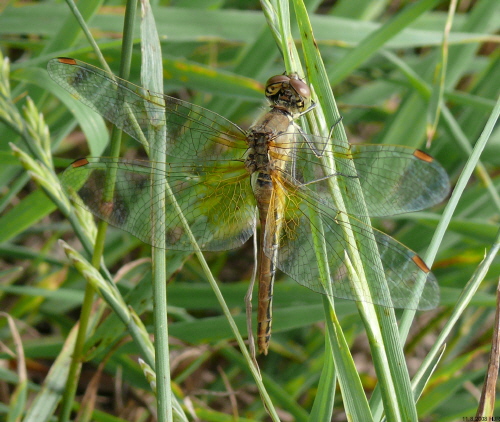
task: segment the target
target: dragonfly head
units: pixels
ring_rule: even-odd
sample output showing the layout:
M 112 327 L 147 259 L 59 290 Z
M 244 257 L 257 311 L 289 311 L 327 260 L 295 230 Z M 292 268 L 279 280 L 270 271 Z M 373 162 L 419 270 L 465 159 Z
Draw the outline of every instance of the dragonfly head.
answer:
M 282 107 L 294 114 L 303 112 L 309 108 L 311 104 L 311 94 L 310 89 L 306 83 L 295 74 L 285 75 L 272 76 L 266 83 L 265 94 L 267 98 L 272 105 Z

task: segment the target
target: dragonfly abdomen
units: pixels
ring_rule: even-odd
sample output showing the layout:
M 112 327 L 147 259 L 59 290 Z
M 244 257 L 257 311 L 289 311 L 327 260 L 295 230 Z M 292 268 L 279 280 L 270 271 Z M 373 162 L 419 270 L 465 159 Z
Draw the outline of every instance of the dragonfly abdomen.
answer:
M 263 248 L 261 246 L 259 256 L 259 267 L 258 271 L 259 281 L 258 304 L 258 318 L 257 341 L 259 352 L 267 355 L 271 335 L 272 321 L 272 309 L 273 291 L 276 268 L 274 263 L 275 259 L 271 259 L 265 255 Z M 260 238 L 261 243 L 264 241 L 265 231 L 262 230 Z
M 261 229 L 259 250 L 258 273 L 259 281 L 258 304 L 258 318 L 257 342 L 260 353 L 267 354 L 271 335 L 273 287 L 275 277 L 279 235 L 283 212 L 283 201 L 281 197 L 283 193 L 275 181 L 278 170 L 284 170 L 286 163 L 289 159 L 289 149 L 283 147 L 290 142 L 290 126 L 293 126 L 293 117 L 287 110 L 275 107 L 264 115 L 253 125 L 248 134 L 249 155 L 246 162 L 246 166 L 250 173 L 255 173 L 253 188 L 258 210 Z
M 283 219 L 284 197 L 279 185 L 273 179 L 272 175 L 265 172 L 259 172 L 254 187 L 254 192 L 257 204 L 261 229 L 260 238 L 258 272 L 259 281 L 258 304 L 258 314 L 257 319 L 258 323 L 257 340 L 259 351 L 264 354 L 267 354 L 271 335 L 272 319 L 272 309 L 273 291 L 281 226 Z

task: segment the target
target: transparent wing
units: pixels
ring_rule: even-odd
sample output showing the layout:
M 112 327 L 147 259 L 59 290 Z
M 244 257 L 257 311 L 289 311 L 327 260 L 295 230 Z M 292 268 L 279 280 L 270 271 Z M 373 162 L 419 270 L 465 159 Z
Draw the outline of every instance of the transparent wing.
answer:
M 256 219 L 255 203 L 247 172 L 241 162 L 228 162 L 215 168 L 197 165 L 166 163 L 166 172 L 155 169 L 155 163 L 147 161 L 106 158 L 86 158 L 75 161 L 63 174 L 62 182 L 67 193 L 81 205 L 99 218 L 134 235 L 146 243 L 156 246 L 160 244 L 159 239 L 164 238 L 168 249 L 192 251 L 193 247 L 186 233 L 174 201 L 176 201 L 202 250 L 225 250 L 240 246 L 252 235 Z M 152 172 L 161 176 L 161 187 L 166 189 L 166 218 L 163 224 L 154 213 L 153 181 Z M 111 169 L 116 169 L 116 180 L 112 201 L 105 201 L 106 173 Z
M 72 59 L 58 58 L 49 61 L 48 72 L 55 81 L 82 102 L 145 145 L 182 160 L 205 163 L 214 160 L 224 160 L 241 159 L 246 151 L 245 133 L 236 125 L 214 112 L 178 99 L 154 93 L 120 79 L 113 80 L 109 74 L 88 64 Z M 370 216 L 388 216 L 423 209 L 442 201 L 449 191 L 449 182 L 445 171 L 433 158 L 421 151 L 399 146 L 385 145 L 353 145 L 347 149 L 333 142 L 333 153 L 335 168 L 320 164 L 317 155 L 324 151 L 329 139 L 307 134 L 305 139 L 296 128 L 291 137 L 289 133 L 278 134 L 274 143 L 286 151 L 291 159 L 287 166 L 288 175 L 300 184 L 330 176 L 343 178 L 344 195 L 352 195 L 357 190 L 349 187 L 354 183 L 361 183 L 365 202 Z M 154 125 L 167 124 L 167 139 L 159 139 L 155 133 L 149 133 Z M 328 180 L 318 181 L 316 190 L 328 204 Z M 366 212 L 353 210 L 354 214 L 361 215 Z M 308 177 L 303 169 L 308 165 Z M 350 197 L 355 202 L 361 198 Z M 320 186 L 325 187 L 323 196 Z M 281 142 L 286 137 L 286 143 Z
M 193 104 L 162 94 L 156 94 L 122 79 L 116 78 L 102 70 L 83 62 L 67 58 L 57 58 L 49 61 L 47 69 L 52 79 L 76 98 L 145 146 L 165 153 L 172 157 L 203 162 L 210 160 L 228 160 L 241 158 L 247 148 L 245 134 L 238 126 L 216 113 Z M 166 139 L 156 139 L 154 126 L 166 125 L 167 131 Z
M 290 149 L 292 158 L 287 165 L 287 178 L 295 180 L 295 184 L 308 186 L 311 182 L 315 184 L 316 199 L 332 207 L 328 176 L 341 178 L 342 196 L 350 198 L 354 206 L 360 199 L 353 193 L 358 191 L 353 184 L 360 183 L 369 216 L 388 216 L 425 209 L 442 201 L 447 195 L 450 189 L 448 176 L 442 166 L 429 155 L 421 151 L 401 146 L 389 145 L 351 145 L 348 150 L 332 141 L 334 166 L 322 163 L 307 143 L 299 136 L 295 136 L 294 141 L 280 147 Z M 318 150 L 323 150 L 328 139 L 306 134 L 311 144 L 312 140 Z M 353 215 L 365 215 L 366 211 L 351 209 Z
M 418 255 L 391 237 L 351 217 L 351 229 L 361 241 L 347 235 L 345 223 L 341 221 L 339 212 L 312 198 L 307 191 L 300 187 L 295 187 L 283 180 L 276 180 L 277 189 L 271 207 L 281 194 L 285 197 L 285 207 L 279 239 L 279 252 L 276 259 L 276 266 L 300 284 L 316 292 L 328 294 L 321 282 L 322 266 L 318 263 L 317 254 L 325 254 L 327 271 L 322 271 L 330 276 L 329 287 L 334 297 L 352 300 L 359 300 L 390 307 L 422 310 L 435 308 L 439 301 L 439 291 L 436 279 Z M 358 252 L 364 264 L 370 271 L 383 272 L 387 280 L 390 296 L 385 295 L 385 290 L 378 288 L 373 291 L 362 290 L 359 284 L 350 274 L 348 261 L 354 262 L 353 250 Z M 365 245 L 362 239 L 376 241 L 382 267 L 377 259 Z M 276 220 L 268 219 L 266 227 L 267 232 L 276 230 Z M 425 282 L 420 300 L 415 286 L 423 278 Z M 273 245 L 265 244 L 265 255 L 272 256 Z

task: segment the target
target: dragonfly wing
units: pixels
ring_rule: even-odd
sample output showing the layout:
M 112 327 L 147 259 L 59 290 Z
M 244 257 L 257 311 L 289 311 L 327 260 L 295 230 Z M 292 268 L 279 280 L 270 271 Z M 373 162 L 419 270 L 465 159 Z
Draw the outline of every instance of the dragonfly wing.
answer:
M 300 284 L 316 292 L 350 300 L 359 300 L 390 307 L 422 310 L 435 308 L 439 301 L 439 289 L 435 278 L 418 255 L 391 237 L 351 217 L 350 225 L 353 235 L 348 232 L 348 224 L 344 222 L 339 213 L 311 197 L 308 192 L 299 187 L 288 185 L 286 189 L 286 202 L 284 216 L 279 237 L 279 252 L 277 257 L 276 266 Z M 385 295 L 387 290 L 378 288 L 371 291 L 362 290 L 359 284 L 349 269 L 355 261 L 354 251 L 358 251 L 365 268 L 385 275 L 390 296 Z M 379 257 L 373 256 L 370 248 L 365 246 L 370 240 L 375 242 L 378 249 Z M 415 291 L 416 286 L 423 280 L 423 290 L 420 297 Z M 264 245 L 266 254 L 271 257 L 272 245 Z M 322 273 L 328 278 L 326 288 L 322 283 Z M 318 256 L 324 257 L 325 261 L 318 260 Z
M 442 166 L 430 156 L 422 151 L 396 145 L 351 145 L 349 149 L 333 143 L 334 166 L 319 162 L 319 157 L 302 141 L 298 140 L 295 149 L 295 174 L 290 174 L 301 184 L 313 183 L 318 180 L 315 191 L 323 197 L 323 201 L 332 205 L 330 191 L 326 177 L 338 177 L 343 196 L 349 197 L 354 206 L 350 213 L 357 215 L 367 215 L 363 209 L 356 210 L 355 205 L 361 200 L 355 196 L 356 184 L 360 183 L 369 216 L 388 216 L 425 209 L 442 201 L 450 190 L 448 177 Z M 324 151 L 326 139 L 308 134 L 309 142 L 315 141 L 318 150 Z
M 115 77 L 104 71 L 81 61 L 65 58 L 57 58 L 49 61 L 47 68 L 51 78 L 76 98 L 145 146 L 184 160 L 205 162 L 211 160 L 240 159 L 246 149 L 245 134 L 238 126 L 216 113 L 190 103 L 166 95 L 153 93 L 129 82 Z M 162 125 L 166 125 L 167 132 L 166 139 L 158 139 L 154 132 Z
M 155 169 L 155 163 L 147 161 L 106 158 L 84 158 L 76 161 L 65 170 L 62 179 L 63 185 L 68 194 L 82 206 L 101 219 L 132 234 L 146 243 L 156 246 L 161 245 L 160 239 L 164 238 L 168 249 L 192 251 L 193 246 L 182 221 L 185 218 L 201 250 L 225 250 L 240 246 L 252 235 L 256 219 L 255 204 L 247 173 L 241 162 L 228 162 L 216 168 L 197 165 L 166 163 L 166 170 Z M 165 221 L 161 222 L 154 214 L 153 180 L 152 173 L 159 174 L 160 183 L 166 194 L 166 212 Z M 117 172 L 112 201 L 106 201 L 106 176 L 111 169 Z

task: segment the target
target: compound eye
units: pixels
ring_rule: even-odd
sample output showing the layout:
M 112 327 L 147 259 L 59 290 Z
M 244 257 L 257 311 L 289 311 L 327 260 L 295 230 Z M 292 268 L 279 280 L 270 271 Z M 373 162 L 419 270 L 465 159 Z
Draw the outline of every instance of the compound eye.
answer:
M 311 95 L 310 89 L 308 85 L 306 83 L 299 79 L 290 79 L 290 84 L 292 87 L 302 98 L 309 99 Z
M 278 75 L 271 77 L 266 83 L 266 89 L 265 87 L 266 96 L 270 96 L 274 95 L 279 92 L 282 87 L 284 83 L 288 83 L 290 82 L 290 78 L 288 76 L 284 75 Z

